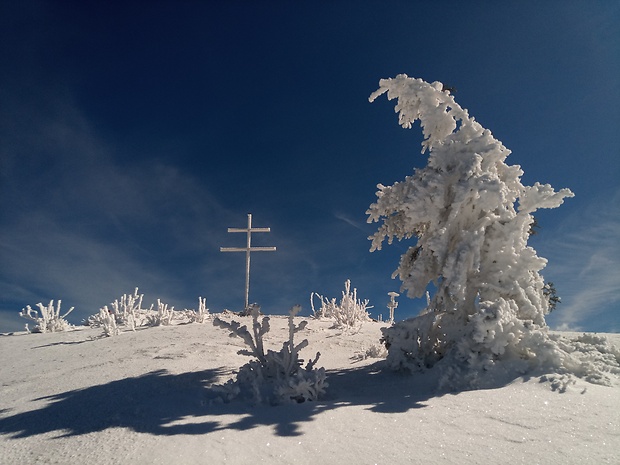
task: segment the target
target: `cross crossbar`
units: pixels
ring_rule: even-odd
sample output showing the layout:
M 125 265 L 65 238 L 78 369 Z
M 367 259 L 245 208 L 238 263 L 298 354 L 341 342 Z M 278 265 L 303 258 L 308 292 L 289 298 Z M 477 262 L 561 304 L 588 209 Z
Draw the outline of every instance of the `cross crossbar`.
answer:
M 247 248 L 230 248 L 220 247 L 220 251 L 223 252 L 244 252 L 248 250 Z M 276 251 L 276 247 L 251 247 L 250 250 L 251 252 L 258 251 Z
M 230 233 L 235 232 L 248 232 L 248 228 L 228 228 L 228 232 Z M 249 228 L 251 233 L 252 232 L 270 232 L 270 228 Z
M 220 247 L 220 252 L 246 252 L 246 265 L 245 288 L 245 305 L 244 310 L 248 308 L 249 302 L 249 284 L 250 262 L 250 252 L 265 252 L 276 251 L 276 247 L 251 247 L 251 234 L 258 232 L 270 232 L 270 228 L 252 228 L 252 215 L 248 213 L 248 224 L 247 228 L 228 228 L 228 233 L 236 233 L 241 232 L 247 234 L 247 243 L 246 247 Z

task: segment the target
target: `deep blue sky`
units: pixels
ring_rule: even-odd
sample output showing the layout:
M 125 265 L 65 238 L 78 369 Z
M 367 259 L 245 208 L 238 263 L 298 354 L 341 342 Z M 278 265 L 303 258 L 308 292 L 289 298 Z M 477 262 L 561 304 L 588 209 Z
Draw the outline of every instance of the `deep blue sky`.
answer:
M 228 227 L 245 227 L 247 213 L 252 213 L 255 227 L 271 227 L 272 233 L 254 235 L 254 245 L 277 246 L 278 252 L 253 254 L 250 300 L 259 302 L 266 313 L 281 313 L 300 302 L 308 315 L 311 291 L 338 298 L 346 279 L 385 316 L 388 291 L 399 291 L 400 282 L 390 278 L 408 244 L 400 243 L 371 254 L 368 237 L 377 227 L 366 223 L 365 209 L 375 200 L 376 183 L 392 184 L 425 164 L 419 127 L 400 129 L 392 104 L 384 98 L 370 105 L 367 98 L 381 79 L 401 73 L 457 87 L 456 100 L 513 152 L 507 162 L 523 166 L 525 184 L 547 183 L 576 192 L 561 208 L 539 213 L 540 232 L 530 243 L 551 262 L 543 273 L 564 301 L 548 319 L 550 326 L 595 331 L 620 331 L 620 185 L 620 4 L 611 1 L 481 2 L 443 1 L 315 1 L 311 2 L 189 1 L 102 2 L 3 0 L 0 11 L 0 332 L 24 328 L 18 313 L 25 305 L 62 298 L 64 308 L 77 307 L 69 319 L 76 323 L 137 286 L 148 304 L 160 298 L 178 309 L 197 307 L 197 296 L 206 296 L 211 311 L 243 307 L 244 254 L 221 254 L 218 247 L 243 246 L 244 236 L 226 233 Z M 400 296 L 397 319 L 415 315 L 425 303 Z

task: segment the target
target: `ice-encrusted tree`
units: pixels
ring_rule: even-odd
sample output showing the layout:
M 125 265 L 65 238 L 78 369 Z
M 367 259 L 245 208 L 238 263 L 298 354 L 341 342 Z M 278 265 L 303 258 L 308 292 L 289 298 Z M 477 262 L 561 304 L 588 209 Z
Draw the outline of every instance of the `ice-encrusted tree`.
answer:
M 415 238 L 415 243 L 402 256 L 394 277 L 398 276 L 409 297 L 423 297 L 430 283 L 434 284 L 435 292 L 427 307 L 418 317 L 385 329 L 383 338 L 390 349 L 388 360 L 393 367 L 428 368 L 449 355 L 468 365 L 486 369 L 501 358 L 527 359 L 536 357 L 537 347 L 549 346 L 543 330 L 549 304 L 540 272 L 547 263 L 527 243 L 534 220 L 532 213 L 541 208 L 556 208 L 574 194 L 566 188 L 556 192 L 549 184 L 523 185 L 520 179 L 523 173 L 520 166 L 505 164 L 510 151 L 454 101 L 453 97 L 440 82 L 429 83 L 403 75 L 381 80 L 379 89 L 370 96 L 371 102 L 386 92 L 389 100 L 395 99 L 400 126 L 409 129 L 419 119 L 423 133 L 422 153 L 429 152 L 427 165 L 392 186 L 378 185 L 377 200 L 367 211 L 369 222 L 381 222 L 378 231 L 373 235 L 371 251 L 381 249 L 383 242 Z

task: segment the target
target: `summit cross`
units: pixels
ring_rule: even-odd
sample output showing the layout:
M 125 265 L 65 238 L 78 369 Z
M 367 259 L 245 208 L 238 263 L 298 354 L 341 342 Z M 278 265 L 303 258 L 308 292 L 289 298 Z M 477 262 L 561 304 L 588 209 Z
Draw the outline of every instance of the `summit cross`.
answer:
M 252 215 L 248 213 L 248 223 L 247 228 L 228 228 L 228 232 L 231 233 L 243 232 L 247 233 L 247 244 L 245 248 L 240 248 L 234 247 L 230 248 L 224 247 L 220 247 L 220 252 L 245 252 L 246 254 L 245 294 L 245 305 L 244 310 L 248 308 L 249 304 L 249 286 L 250 264 L 250 252 L 261 252 L 276 251 L 276 247 L 251 247 L 251 234 L 259 232 L 270 232 L 270 228 L 252 228 Z

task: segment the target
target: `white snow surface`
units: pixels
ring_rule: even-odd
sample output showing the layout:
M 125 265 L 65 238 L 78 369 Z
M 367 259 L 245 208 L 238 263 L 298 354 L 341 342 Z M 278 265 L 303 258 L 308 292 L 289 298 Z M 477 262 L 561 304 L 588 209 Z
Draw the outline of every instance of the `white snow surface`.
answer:
M 490 389 L 440 393 L 435 387 L 437 381 L 433 371 L 410 375 L 382 370 L 383 360 L 361 356 L 369 349 L 376 348 L 384 323 L 365 322 L 357 333 L 333 329 L 330 321 L 308 319 L 309 325 L 298 336 L 310 340 L 301 354 L 307 360 L 319 350 L 322 354 L 317 366 L 327 369 L 329 386 L 324 400 L 275 406 L 217 402 L 212 385 L 224 383 L 249 358 L 236 353 L 243 348 L 243 340 L 229 337 L 227 332 L 208 323 L 143 328 L 100 339 L 101 329 L 87 328 L 61 333 L 0 335 L 0 351 L 3 361 L 0 367 L 0 464 L 13 464 L 344 464 L 620 464 L 620 382 L 614 374 L 612 386 L 595 385 L 579 379 L 564 392 L 555 391 L 539 377 L 519 377 Z M 264 344 L 269 348 L 279 348 L 288 337 L 287 318 L 274 316 Z M 620 348 L 619 334 L 606 334 L 609 341 Z M 234 318 L 249 325 L 251 318 Z

